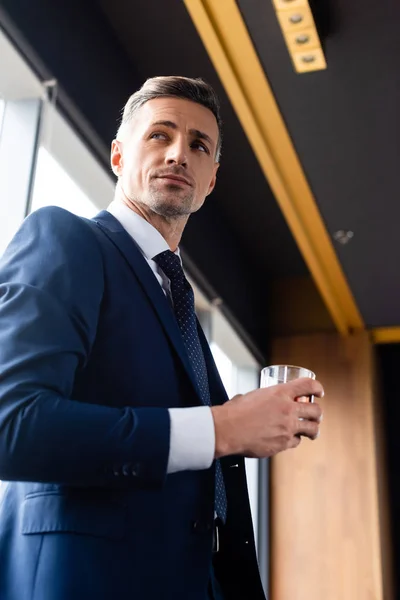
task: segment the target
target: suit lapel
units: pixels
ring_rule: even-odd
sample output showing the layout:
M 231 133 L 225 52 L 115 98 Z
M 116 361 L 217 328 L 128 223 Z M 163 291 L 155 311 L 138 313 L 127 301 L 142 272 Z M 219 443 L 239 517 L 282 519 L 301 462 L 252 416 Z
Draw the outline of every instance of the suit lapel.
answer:
M 161 324 L 175 349 L 190 379 L 201 402 L 201 398 L 197 383 L 183 342 L 180 330 L 170 305 L 162 289 L 145 259 L 130 236 L 125 230 L 116 218 L 106 211 L 102 211 L 93 219 L 109 239 L 118 249 L 131 268 L 139 283 L 146 294 L 154 309 L 159 319 Z

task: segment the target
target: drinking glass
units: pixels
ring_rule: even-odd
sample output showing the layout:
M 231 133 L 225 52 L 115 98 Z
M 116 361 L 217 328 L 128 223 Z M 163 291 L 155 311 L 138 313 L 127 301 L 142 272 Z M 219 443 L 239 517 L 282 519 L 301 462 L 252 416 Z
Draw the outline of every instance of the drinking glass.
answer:
M 303 367 L 291 365 L 272 365 L 262 369 L 261 376 L 260 387 L 262 388 L 292 381 L 301 378 L 309 378 L 314 379 L 316 378 L 315 373 L 308 369 Z M 296 398 L 296 401 L 305 402 L 314 402 L 314 395 L 309 396 L 304 396 Z

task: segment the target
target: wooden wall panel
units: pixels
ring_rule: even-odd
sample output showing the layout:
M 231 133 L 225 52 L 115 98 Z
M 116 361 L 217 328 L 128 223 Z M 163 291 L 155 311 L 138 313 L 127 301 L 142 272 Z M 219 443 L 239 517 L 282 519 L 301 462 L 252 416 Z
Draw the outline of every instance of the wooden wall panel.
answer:
M 381 477 L 380 485 L 384 485 L 384 456 L 377 449 L 378 432 L 380 427 L 376 404 L 374 352 L 366 333 L 343 338 L 336 334 L 317 334 L 313 335 L 275 339 L 272 349 L 272 363 L 298 364 L 314 370 L 325 388 L 325 397 L 321 402 L 324 412 L 320 438 L 312 443 L 304 438 L 299 448 L 280 454 L 271 461 L 271 600 L 394 600 L 390 591 L 388 565 L 383 563 L 383 545 L 382 511 L 387 516 L 387 505 L 379 505 L 378 483 L 378 470 Z M 386 567 L 386 582 L 381 574 Z

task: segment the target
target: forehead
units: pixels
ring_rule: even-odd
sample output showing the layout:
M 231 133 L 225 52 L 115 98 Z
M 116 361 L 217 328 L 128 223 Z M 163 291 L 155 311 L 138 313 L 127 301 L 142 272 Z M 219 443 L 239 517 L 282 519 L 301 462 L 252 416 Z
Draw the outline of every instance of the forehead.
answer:
M 173 122 L 180 128 L 189 130 L 194 129 L 204 132 L 216 143 L 218 136 L 218 126 L 215 117 L 211 111 L 202 105 L 185 99 L 170 97 L 164 97 L 147 101 L 137 112 L 134 120 L 135 124 L 145 128 L 150 127 L 152 123 L 160 120 Z

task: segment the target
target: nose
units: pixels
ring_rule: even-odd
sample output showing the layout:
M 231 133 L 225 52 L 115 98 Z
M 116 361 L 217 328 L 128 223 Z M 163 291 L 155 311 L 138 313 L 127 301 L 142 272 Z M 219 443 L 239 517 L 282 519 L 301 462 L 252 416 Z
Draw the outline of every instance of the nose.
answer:
M 169 165 L 173 165 L 173 164 L 186 167 L 188 162 L 186 143 L 180 139 L 176 139 L 173 143 L 169 145 L 166 153 L 165 162 Z

